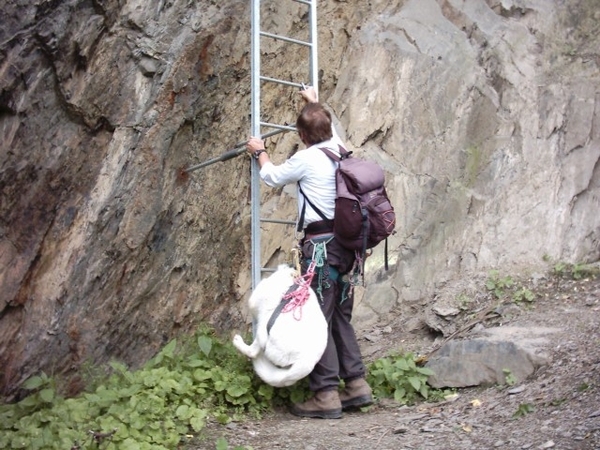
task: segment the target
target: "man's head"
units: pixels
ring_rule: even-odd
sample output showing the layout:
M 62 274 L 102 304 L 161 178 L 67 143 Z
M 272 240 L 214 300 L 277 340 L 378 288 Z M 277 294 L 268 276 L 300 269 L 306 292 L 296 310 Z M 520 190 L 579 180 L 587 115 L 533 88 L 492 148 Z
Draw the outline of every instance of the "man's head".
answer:
M 299 114 L 296 124 L 296 127 L 301 139 L 305 145 L 310 146 L 326 141 L 332 138 L 332 134 L 331 125 L 332 121 L 330 113 L 319 103 L 307 103 Z

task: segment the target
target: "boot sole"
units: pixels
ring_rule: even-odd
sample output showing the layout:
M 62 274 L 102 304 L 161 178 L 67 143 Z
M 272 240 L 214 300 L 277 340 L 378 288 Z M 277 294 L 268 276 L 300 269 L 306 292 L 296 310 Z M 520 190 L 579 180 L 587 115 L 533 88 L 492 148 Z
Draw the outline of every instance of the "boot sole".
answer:
M 342 409 L 337 409 L 321 411 L 308 411 L 302 410 L 292 407 L 290 409 L 291 413 L 299 417 L 311 418 L 330 419 L 340 419 L 342 416 Z
M 367 396 L 362 396 L 347 400 L 342 402 L 342 410 L 356 409 L 368 406 L 374 403 L 371 395 L 365 395 Z

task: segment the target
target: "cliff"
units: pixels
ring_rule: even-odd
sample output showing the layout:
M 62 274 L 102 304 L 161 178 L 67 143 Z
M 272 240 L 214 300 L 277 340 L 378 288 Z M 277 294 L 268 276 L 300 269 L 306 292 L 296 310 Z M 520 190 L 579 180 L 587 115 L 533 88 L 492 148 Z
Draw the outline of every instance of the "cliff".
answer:
M 183 176 L 181 169 L 217 156 L 250 135 L 250 2 L 227 1 L 57 0 L 9 0 L 0 7 L 0 320 L 1 387 L 11 397 L 23 380 L 40 370 L 72 376 L 82 364 L 118 359 L 137 367 L 174 336 L 193 331 L 200 322 L 209 322 L 224 331 L 245 325 L 244 301 L 250 289 L 250 160 L 244 156 Z M 542 269 L 550 261 L 579 262 L 599 260 L 600 214 L 600 13 L 595 0 L 424 0 L 363 2 L 328 0 L 319 2 L 320 98 L 334 114 L 351 150 L 378 161 L 386 170 L 387 186 L 400 220 L 390 243 L 391 270 L 384 272 L 381 248 L 368 261 L 368 276 L 355 319 L 358 327 L 389 318 L 390 313 L 428 304 L 445 286 L 498 269 L 511 273 Z M 265 28 L 288 35 L 305 31 L 304 9 L 296 2 L 264 1 Z M 282 226 L 264 226 L 262 250 L 266 264 L 283 260 L 294 241 L 293 231 Z M 275 90 L 263 93 L 268 120 L 294 122 L 299 97 L 295 92 Z M 264 67 L 295 77 L 303 57 L 276 42 L 263 48 Z M 294 200 L 288 190 L 262 189 L 262 212 L 278 218 L 295 219 Z M 269 140 L 268 150 L 275 161 L 282 161 L 300 142 L 290 133 Z

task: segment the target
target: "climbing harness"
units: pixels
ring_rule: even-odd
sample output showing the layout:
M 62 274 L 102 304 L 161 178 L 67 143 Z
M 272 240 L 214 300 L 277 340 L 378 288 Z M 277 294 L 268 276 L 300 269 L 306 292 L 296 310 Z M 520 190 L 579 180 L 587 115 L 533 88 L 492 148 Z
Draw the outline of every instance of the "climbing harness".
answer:
M 329 273 L 326 273 L 327 251 L 327 244 L 333 240 L 333 235 L 326 238 L 318 238 L 309 240 L 313 245 L 313 251 L 311 259 L 311 264 L 314 263 L 318 276 L 318 280 L 316 292 L 321 303 L 323 303 L 323 290 L 331 287 L 328 281 Z M 329 269 L 332 269 L 328 266 Z

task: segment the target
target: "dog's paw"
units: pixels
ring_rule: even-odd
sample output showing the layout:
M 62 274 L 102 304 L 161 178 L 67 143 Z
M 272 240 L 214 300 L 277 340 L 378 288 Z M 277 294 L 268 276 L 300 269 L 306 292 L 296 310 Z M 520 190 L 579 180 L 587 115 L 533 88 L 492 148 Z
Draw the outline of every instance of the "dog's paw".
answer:
M 245 346 L 245 344 L 242 337 L 238 334 L 236 334 L 233 338 L 233 345 L 239 348 L 241 346 Z

